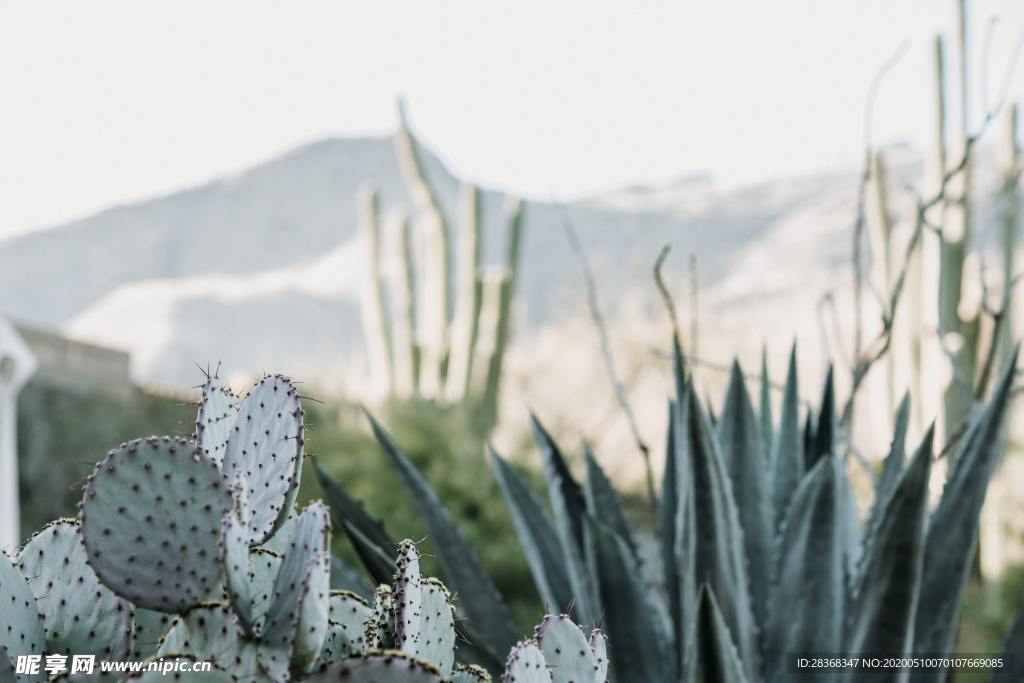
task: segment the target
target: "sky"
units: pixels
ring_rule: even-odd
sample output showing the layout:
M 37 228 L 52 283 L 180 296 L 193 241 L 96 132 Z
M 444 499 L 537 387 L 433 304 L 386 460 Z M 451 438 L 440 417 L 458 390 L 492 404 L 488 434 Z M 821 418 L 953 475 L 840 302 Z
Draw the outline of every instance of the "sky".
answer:
M 694 173 L 710 173 L 716 181 L 729 185 L 855 164 L 861 155 L 865 96 L 878 67 L 905 44 L 903 54 L 881 85 L 873 118 L 876 142 L 923 145 L 932 139 L 932 36 L 953 27 L 954 0 L 752 0 L 607 2 L 591 0 L 423 1 L 187 0 L 0 0 L 0 238 L 62 222 L 111 206 L 163 194 L 251 166 L 305 142 L 327 137 L 387 134 L 395 124 L 395 97 L 405 96 L 414 130 L 463 178 L 530 197 L 575 198 L 634 183 L 660 183 Z M 1024 3 L 1012 0 L 978 0 L 971 5 L 972 93 L 978 100 L 985 71 L 993 100 L 1012 51 L 1024 28 Z M 1011 96 L 1024 96 L 1024 66 L 1012 79 Z

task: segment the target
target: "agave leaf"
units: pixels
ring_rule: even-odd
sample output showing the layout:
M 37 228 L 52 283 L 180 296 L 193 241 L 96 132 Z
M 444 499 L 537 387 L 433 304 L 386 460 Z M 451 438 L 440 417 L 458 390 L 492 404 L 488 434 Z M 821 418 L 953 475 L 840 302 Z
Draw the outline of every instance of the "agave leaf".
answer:
M 862 556 L 862 537 L 858 505 L 845 461 L 840 460 L 838 473 L 840 485 L 839 491 L 843 515 L 841 519 L 841 530 L 843 542 L 844 563 L 848 589 L 852 590 L 857 580 L 859 567 Z
M 479 558 L 457 528 L 448 511 L 436 493 L 390 436 L 372 416 L 367 413 L 376 437 L 390 459 L 430 535 L 441 566 L 449 584 L 459 596 L 459 600 L 467 618 L 465 625 L 482 645 L 490 651 L 496 667 L 502 660 L 500 653 L 508 651 L 517 641 L 508 611 L 493 583 L 484 570 Z
M 352 592 L 365 598 L 371 598 L 373 594 L 372 589 L 361 573 L 340 557 L 331 555 L 330 586 L 332 590 L 344 590 Z
M 332 514 L 339 525 L 347 529 L 350 526 L 358 529 L 362 536 L 379 548 L 393 560 L 397 558 L 397 542 L 392 539 L 385 529 L 383 523 L 370 515 L 366 510 L 362 502 L 351 496 L 341 483 L 333 479 L 322 467 L 317 460 L 313 459 L 314 471 L 321 488 L 329 504 Z
M 542 458 L 543 469 L 554 514 L 556 530 L 559 534 L 575 602 L 575 614 L 578 621 L 589 624 L 595 621 L 593 581 L 590 570 L 583 558 L 582 521 L 586 511 L 586 500 L 582 489 L 572 476 L 567 464 L 557 445 L 535 416 L 531 416 L 531 424 L 536 442 Z
M 757 641 L 759 636 L 752 610 L 743 535 L 732 487 L 718 443 L 691 385 L 684 405 L 685 417 L 682 426 L 682 443 L 686 454 L 684 459 L 690 469 L 688 479 L 693 508 L 693 574 L 683 580 L 694 585 L 709 584 L 721 601 L 720 605 L 726 624 L 735 637 L 738 650 L 748 675 L 752 678 L 759 669 Z
M 628 543 L 611 528 L 589 514 L 586 519 L 587 543 L 595 564 L 598 589 L 607 631 L 614 646 L 609 650 L 617 681 L 624 683 L 673 680 L 675 676 L 671 664 L 669 637 L 667 630 L 668 619 L 660 602 L 652 599 L 652 590 L 641 581 L 639 568 Z
M 488 449 L 496 477 L 511 514 L 512 520 L 535 582 L 542 598 L 549 608 L 567 611 L 572 601 L 573 591 L 566 572 L 565 560 L 557 532 L 553 524 L 544 511 L 543 504 L 519 473 L 501 458 L 493 448 Z
M 875 487 L 875 497 L 872 506 L 867 527 L 868 535 L 866 546 L 870 544 L 875 530 L 881 519 L 881 515 L 902 474 L 906 457 L 906 449 L 905 444 L 909 419 L 909 392 L 903 398 L 897 410 L 894 422 L 894 432 L 889 451 L 884 461 L 882 472 Z
M 711 588 L 705 585 L 700 591 L 697 618 L 693 626 L 694 633 L 688 638 L 691 644 L 686 657 L 684 680 L 706 683 L 745 683 L 752 678 L 748 677 Z
M 753 608 L 759 626 L 762 630 L 767 627 L 768 601 L 772 579 L 772 567 L 774 563 L 771 500 L 766 464 L 761 448 L 761 437 L 751 401 L 740 366 L 734 361 L 718 430 L 718 435 L 726 468 L 730 477 L 743 533 L 744 546 L 749 574 Z
M 833 453 L 836 428 L 834 378 L 834 372 L 831 364 L 828 369 L 815 431 L 811 443 L 811 447 L 805 454 L 806 459 L 805 468 L 809 471 L 819 458 Z
M 759 407 L 759 417 L 761 432 L 761 442 L 762 452 L 765 456 L 771 458 L 774 438 L 774 425 L 771 398 L 771 382 L 768 368 L 767 353 L 766 347 L 762 347 L 761 379 L 760 384 Z
M 931 467 L 934 426 L 927 433 L 905 472 L 894 485 L 879 515 L 879 523 L 872 543 L 867 552 L 859 583 L 851 606 L 845 650 L 856 656 L 887 654 L 905 655 L 911 652 L 913 644 L 914 619 L 920 586 L 928 503 L 928 489 Z
M 676 560 L 676 519 L 678 515 L 681 497 L 679 489 L 680 482 L 678 477 L 679 459 L 677 455 L 677 441 L 676 434 L 680 418 L 677 401 L 670 401 L 669 408 L 666 456 L 656 524 L 661 553 L 663 579 L 667 596 L 667 603 L 675 637 L 682 641 L 683 630 L 680 598 L 680 567 Z M 681 654 L 681 647 L 677 642 L 674 652 L 677 660 Z
M 776 587 L 772 595 L 771 616 L 773 621 L 768 635 L 766 652 L 772 655 L 766 663 L 766 680 L 771 681 L 785 681 L 787 676 L 785 656 L 789 653 L 832 653 L 840 651 L 842 640 L 842 618 L 846 593 L 843 528 L 844 509 L 841 494 L 840 469 L 842 465 L 834 455 L 820 459 L 803 480 L 796 492 L 781 533 Z
M 603 471 L 589 446 L 584 443 L 583 450 L 587 473 L 585 492 L 588 512 L 596 518 L 614 530 L 616 534 L 624 540 L 635 557 L 637 552 L 637 547 L 624 509 L 618 493 Z
M 983 504 L 988 484 L 1002 451 L 1002 429 L 1016 365 L 1017 355 L 1016 349 L 998 383 L 989 402 L 957 449 L 955 468 L 930 519 L 927 534 L 921 594 L 917 610 L 914 653 L 953 652 L 961 600 L 974 553 L 966 550 L 976 548 L 979 515 Z M 914 682 L 942 680 L 943 672 L 914 672 Z
M 360 561 L 376 584 L 389 583 L 394 573 L 396 561 L 389 554 L 386 550 L 375 544 L 358 529 L 347 521 L 343 521 L 342 525 Z
M 777 531 L 782 524 L 788 507 L 803 475 L 804 470 L 803 439 L 800 427 L 796 348 L 795 343 L 791 351 L 781 410 L 779 432 L 771 459 L 772 467 L 772 485 L 774 509 L 774 524 Z
M 1024 605 L 1022 605 L 1021 610 L 1016 619 L 1006 640 L 1003 651 L 1002 658 L 1012 664 L 1004 671 L 995 672 L 989 683 L 1020 683 L 1024 666 L 1024 662 L 1020 661 L 1024 651 Z

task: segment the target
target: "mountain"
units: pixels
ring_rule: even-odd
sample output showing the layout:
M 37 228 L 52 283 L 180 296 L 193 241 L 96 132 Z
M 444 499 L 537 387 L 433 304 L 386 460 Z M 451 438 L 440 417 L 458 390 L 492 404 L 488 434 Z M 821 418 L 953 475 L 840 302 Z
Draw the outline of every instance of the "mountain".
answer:
M 362 340 L 357 297 L 364 262 L 356 224 L 356 191 L 367 180 L 379 189 L 383 211 L 410 204 L 389 138 L 328 139 L 304 146 L 244 172 L 149 201 L 113 208 L 77 221 L 0 241 L 0 311 L 19 321 L 132 351 L 138 379 L 170 386 L 195 385 L 195 364 L 217 363 L 249 375 L 270 368 L 312 378 L 326 385 L 360 376 Z M 580 314 L 584 299 L 578 264 L 565 237 L 564 220 L 572 221 L 597 277 L 601 302 L 610 315 L 660 312 L 651 275 L 653 261 L 664 244 L 672 245 L 674 256 L 665 272 L 676 281 L 680 306 L 685 303 L 686 258 L 698 255 L 702 337 L 708 339 L 717 326 L 734 338 L 725 347 L 758 346 L 765 337 L 753 333 L 765 329 L 785 340 L 815 330 L 814 309 L 824 290 L 847 285 L 839 276 L 849 261 L 851 225 L 857 184 L 855 169 L 723 190 L 706 178 L 692 177 L 658 187 L 632 187 L 560 206 L 547 200 L 527 202 L 516 328 L 521 335 Z M 501 193 L 489 189 L 483 195 L 484 261 L 499 262 L 504 248 Z M 426 153 L 426 170 L 449 216 L 454 216 L 458 181 L 433 154 Z M 891 173 L 894 183 L 916 178 L 918 162 L 905 154 Z

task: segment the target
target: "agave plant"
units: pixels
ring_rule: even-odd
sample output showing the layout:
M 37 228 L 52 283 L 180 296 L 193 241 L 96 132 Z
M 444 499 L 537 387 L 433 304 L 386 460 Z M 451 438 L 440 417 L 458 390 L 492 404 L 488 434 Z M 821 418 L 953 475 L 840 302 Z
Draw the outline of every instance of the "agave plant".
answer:
M 999 456 L 1001 432 L 1013 378 L 1016 354 L 953 453 L 945 487 L 935 507 L 929 508 L 929 484 L 935 449 L 933 428 L 913 449 L 907 449 L 908 400 L 899 406 L 890 448 L 876 483 L 872 506 L 862 514 L 837 443 L 834 389 L 830 370 L 819 407 L 801 420 L 796 353 L 791 355 L 778 424 L 774 424 L 764 397 L 760 416 L 755 410 L 740 367 L 735 363 L 721 413 L 714 422 L 698 399 L 676 343 L 674 357 L 676 397 L 670 401 L 666 457 L 655 525 L 659 580 L 645 581 L 640 535 L 632 531 L 619 496 L 592 452 L 584 446 L 585 481 L 577 482 L 562 451 L 536 418 L 532 425 L 542 463 L 551 513 L 518 471 L 492 450 L 489 455 L 541 599 L 583 624 L 602 623 L 608 635 L 612 679 L 623 682 L 698 681 L 748 682 L 793 680 L 798 655 L 920 656 L 954 652 L 961 601 L 975 552 L 979 513 Z M 464 628 L 486 665 L 496 668 L 515 639 L 505 605 L 439 498 L 372 415 L 371 425 L 432 537 L 444 575 L 463 600 Z M 369 573 L 380 581 L 395 569 L 399 550 L 384 528 L 317 465 L 317 475 L 341 525 Z M 935 668 L 889 672 L 893 680 L 944 681 L 949 672 Z M 1024 654 L 1024 614 L 1007 639 L 1006 656 Z
M 331 590 L 331 583 L 363 587 L 353 570 L 329 555 L 330 513 L 318 500 L 299 510 L 294 506 L 304 454 L 304 416 L 297 390 L 286 377 L 266 376 L 241 401 L 215 376 L 205 382 L 193 439 L 154 437 L 124 443 L 101 459 L 87 480 L 78 518 L 56 520 L 32 536 L 13 558 L 0 551 L 0 683 L 47 680 L 50 673 L 62 680 L 160 680 L 170 670 L 193 681 L 316 682 L 472 683 L 491 680 L 487 671 L 465 660 L 468 650 L 457 648 L 454 603 L 443 583 L 420 575 L 418 550 L 409 540 L 394 546 L 393 560 L 370 599 L 346 590 Z M 573 680 L 604 683 L 608 667 L 604 637 L 598 629 L 587 635 L 566 616 L 545 616 L 534 637 L 515 646 L 505 667 L 508 680 L 551 681 L 548 670 L 572 672 Z M 102 671 L 102 664 L 130 661 L 159 664 L 158 670 L 133 673 Z M 21 658 L 63 656 L 60 668 L 16 667 Z M 67 656 L 93 656 L 99 662 L 94 671 L 69 671 Z M 181 673 L 164 667 L 185 662 L 209 662 L 211 671 Z

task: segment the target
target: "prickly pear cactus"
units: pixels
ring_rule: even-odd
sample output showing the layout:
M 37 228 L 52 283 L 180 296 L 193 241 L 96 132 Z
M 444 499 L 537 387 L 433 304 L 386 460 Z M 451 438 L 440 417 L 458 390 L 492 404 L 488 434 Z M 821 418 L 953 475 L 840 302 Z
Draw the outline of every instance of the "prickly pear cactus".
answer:
M 249 522 L 249 544 L 254 545 L 265 542 L 288 517 L 298 491 L 304 448 L 304 430 L 303 413 L 297 391 L 288 379 L 280 375 L 271 375 L 263 379 L 252 388 L 241 404 L 224 452 L 223 468 L 228 478 L 243 475 L 251 514 Z
M 455 643 L 454 612 L 449 593 L 443 584 L 435 579 L 421 577 L 419 567 L 419 552 L 411 541 L 403 541 L 400 548 L 395 579 L 395 639 L 397 648 L 414 656 L 434 663 L 445 677 L 450 676 L 454 667 Z
M 45 640 L 43 622 L 39 614 L 35 598 L 27 581 L 6 553 L 0 550 L 0 642 L 4 647 L 4 654 L 8 663 L 13 664 L 18 656 L 37 654 L 45 649 Z M 42 675 L 25 680 L 43 680 Z M 0 657 L 0 668 L 6 668 L 3 663 L 4 657 Z
M 583 681 L 595 681 L 600 670 L 595 654 L 583 632 L 567 615 L 547 616 L 536 629 L 537 642 L 551 671 L 553 683 L 567 683 Z
M 502 683 L 551 683 L 552 678 L 543 653 L 534 641 L 523 641 L 513 648 L 508 658 L 505 671 L 502 679 Z
M 129 653 L 134 610 L 131 603 L 115 595 L 100 583 L 88 563 L 76 520 L 61 519 L 51 523 L 35 534 L 19 553 L 19 568 L 30 586 L 43 621 L 47 653 L 94 655 L 101 659 L 123 660 Z
M 314 683 L 322 683 L 342 681 L 346 683 L 443 683 L 445 679 L 431 663 L 417 659 L 403 652 L 390 651 L 372 651 L 330 665 L 312 674 L 307 680 Z
M 239 400 L 225 383 L 215 375 L 208 377 L 203 387 L 203 394 L 199 404 L 194 439 L 208 456 L 216 463 L 221 464 L 226 450 L 228 441 L 234 429 L 238 416 Z
M 202 603 L 176 618 L 170 629 L 162 639 L 157 651 L 158 658 L 173 655 L 190 655 L 202 660 L 212 661 L 217 668 L 229 672 L 239 680 L 265 682 L 273 680 L 263 671 L 258 661 L 256 643 L 240 638 L 241 630 L 237 617 L 226 603 Z
M 228 483 L 213 460 L 191 442 L 168 437 L 131 441 L 110 452 L 97 466 L 86 484 L 81 513 L 81 532 L 89 565 L 108 588 L 136 605 L 161 612 L 180 612 L 206 598 L 222 576 L 223 551 L 220 528 L 224 515 L 233 508 Z

